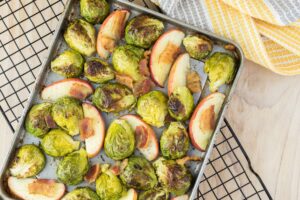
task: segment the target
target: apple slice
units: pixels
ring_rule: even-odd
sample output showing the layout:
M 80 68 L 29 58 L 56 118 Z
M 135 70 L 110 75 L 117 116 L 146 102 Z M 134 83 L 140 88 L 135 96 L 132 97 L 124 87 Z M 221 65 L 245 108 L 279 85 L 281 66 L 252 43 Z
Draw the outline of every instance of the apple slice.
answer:
M 98 33 L 97 40 L 97 51 L 99 56 L 104 59 L 107 59 L 109 55 L 113 50 L 116 45 L 116 44 L 121 38 L 124 32 L 124 28 L 127 21 L 130 15 L 130 11 L 123 9 L 119 10 L 117 10 L 113 12 L 105 19 L 100 28 Z
M 129 114 L 121 117 L 121 119 L 122 119 L 126 120 L 132 127 L 134 131 L 135 129 L 137 141 L 137 147 L 141 153 L 145 156 L 145 158 L 151 161 L 157 158 L 159 152 L 158 143 L 155 133 L 152 128 L 136 115 Z
M 90 135 L 89 137 L 85 138 L 85 142 L 86 150 L 88 157 L 91 158 L 95 157 L 101 150 L 102 149 L 105 136 L 105 123 L 102 117 L 100 112 L 97 109 L 97 108 L 92 105 L 88 103 L 83 103 L 82 105 L 85 119 L 89 119 L 88 121 L 93 123 L 89 123 L 93 131 L 93 135 L 83 133 L 83 135 Z
M 150 71 L 152 79 L 161 87 L 163 87 L 169 73 L 171 66 L 180 50 L 180 47 L 183 39 L 185 35 L 182 31 L 175 29 L 173 29 L 166 32 L 162 35 L 159 38 L 155 43 L 152 49 L 152 51 L 150 57 Z
M 84 178 L 86 182 L 87 181 L 88 183 L 92 183 L 95 182 L 97 178 L 101 171 L 101 169 L 100 164 L 96 163 L 98 164 L 93 165 L 89 170 L 85 176 Z
M 188 198 L 188 195 L 182 195 L 180 196 L 174 197 L 170 200 L 188 200 L 189 196 Z
M 93 93 L 94 90 L 91 84 L 84 80 L 77 78 L 67 78 L 69 79 L 64 79 L 53 83 L 47 86 L 43 89 L 41 93 L 41 97 L 43 100 L 47 100 L 54 101 L 59 98 L 65 96 L 69 96 L 82 100 L 86 98 Z
M 187 75 L 190 70 L 190 57 L 188 53 L 183 53 L 178 56 L 176 60 L 172 66 L 169 77 L 168 82 L 168 95 L 170 96 L 173 91 L 176 87 L 185 86 L 186 86 L 187 82 Z
M 126 195 L 120 198 L 120 200 L 137 200 L 138 195 L 136 191 L 137 190 L 131 189 L 128 190 Z
M 64 184 L 56 182 L 55 180 L 47 179 L 39 179 L 31 178 L 19 179 L 15 177 L 9 177 L 8 180 L 8 186 L 11 193 L 17 197 L 21 199 L 28 200 L 57 200 L 61 199 L 65 192 L 66 188 Z
M 223 104 L 225 97 L 225 95 L 221 93 L 217 92 L 216 92 L 209 95 L 200 101 L 200 102 L 197 106 L 190 120 L 189 127 L 189 133 L 191 140 L 192 144 L 198 149 L 201 151 L 205 151 L 210 139 L 212 134 L 213 134 L 215 127 L 215 123 L 218 117 L 218 115 Z

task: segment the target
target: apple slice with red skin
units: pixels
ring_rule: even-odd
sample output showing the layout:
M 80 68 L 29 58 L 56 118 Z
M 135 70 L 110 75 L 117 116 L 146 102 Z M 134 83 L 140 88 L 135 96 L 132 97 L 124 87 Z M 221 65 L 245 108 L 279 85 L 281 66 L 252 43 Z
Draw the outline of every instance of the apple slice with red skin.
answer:
M 96 163 L 98 164 L 93 165 L 89 170 L 85 176 L 84 178 L 86 182 L 87 181 L 88 183 L 92 183 L 95 182 L 98 176 L 101 172 L 101 169 L 100 164 Z
M 182 195 L 180 196 L 174 197 L 170 200 L 188 200 L 189 196 L 188 198 L 188 195 Z
M 66 189 L 65 185 L 61 183 L 56 182 L 55 180 L 49 179 L 39 179 L 31 178 L 19 179 L 15 177 L 9 177 L 8 180 L 8 186 L 11 193 L 15 196 L 21 199 L 28 200 L 58 200 L 62 198 L 65 193 Z
M 188 53 L 184 53 L 179 55 L 172 66 L 169 76 L 168 83 L 168 95 L 170 96 L 173 91 L 176 87 L 185 86 L 187 85 L 187 74 L 190 70 L 190 57 Z
M 135 115 L 130 114 L 120 117 L 125 120 L 131 125 L 133 129 L 136 133 L 137 143 L 137 147 L 142 154 L 144 155 L 147 160 L 151 161 L 157 158 L 159 151 L 158 142 L 155 133 L 151 127 L 147 124 L 139 117 Z
M 215 123 L 218 117 L 218 115 L 223 104 L 225 97 L 225 95 L 221 93 L 217 92 L 215 92 L 202 99 L 194 111 L 189 124 L 189 133 L 191 141 L 195 148 L 199 149 L 201 151 L 205 151 L 208 144 L 214 131 L 215 127 Z
M 92 158 L 96 156 L 101 150 L 102 149 L 105 136 L 105 123 L 101 115 L 101 114 L 96 107 L 88 103 L 84 103 L 82 104 L 84 115 L 84 119 L 87 119 L 89 128 L 85 129 L 81 127 L 81 130 L 87 130 L 89 133 L 91 128 L 93 133 L 94 134 L 86 133 L 81 133 L 81 135 L 89 135 L 88 137 L 84 139 L 86 148 L 86 151 L 89 158 Z M 86 126 L 85 124 L 81 123 L 82 126 Z
M 120 198 L 120 200 L 137 200 L 138 196 L 137 192 L 135 191 L 137 190 L 131 189 L 128 190 L 126 195 Z
M 82 100 L 86 98 L 94 92 L 94 90 L 91 84 L 84 80 L 77 78 L 67 78 L 69 79 L 65 79 L 58 81 L 57 81 L 47 86 L 43 89 L 41 93 L 41 97 L 43 100 L 47 100 L 54 101 L 61 97 L 68 96 L 76 98 Z
M 168 76 L 170 69 L 180 50 L 180 47 L 183 39 L 185 35 L 184 32 L 181 31 L 177 29 L 173 29 L 166 32 L 162 35 L 159 38 L 155 43 L 152 49 L 150 57 L 150 71 L 152 79 L 153 79 L 158 86 L 163 87 L 166 80 Z
M 120 40 L 124 33 L 124 29 L 126 22 L 128 19 L 130 15 L 130 11 L 129 11 L 125 9 L 121 9 L 113 12 L 105 19 L 100 28 L 98 33 L 97 40 L 97 51 L 99 56 L 104 59 L 107 59 L 119 40 Z

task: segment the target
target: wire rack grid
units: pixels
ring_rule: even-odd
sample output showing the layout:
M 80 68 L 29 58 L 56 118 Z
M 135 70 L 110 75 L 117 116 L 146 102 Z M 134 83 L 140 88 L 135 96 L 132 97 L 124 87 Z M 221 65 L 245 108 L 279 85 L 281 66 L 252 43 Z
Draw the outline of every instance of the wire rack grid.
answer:
M 32 87 L 37 76 L 53 33 L 60 16 L 64 10 L 64 6 L 67 0 L 41 0 L 37 1 L 33 0 L 8 0 L 4 1 L 0 1 L 0 101 L 0 110 L 13 132 L 18 123 L 18 120 L 21 115 Z M 252 169 L 250 161 L 246 153 L 226 118 L 222 127 L 217 137 L 215 145 L 200 184 L 196 199 L 205 199 L 209 200 L 220 199 L 272 199 L 267 189 L 258 174 Z M 130 0 L 134 2 L 150 8 L 159 10 L 148 0 Z

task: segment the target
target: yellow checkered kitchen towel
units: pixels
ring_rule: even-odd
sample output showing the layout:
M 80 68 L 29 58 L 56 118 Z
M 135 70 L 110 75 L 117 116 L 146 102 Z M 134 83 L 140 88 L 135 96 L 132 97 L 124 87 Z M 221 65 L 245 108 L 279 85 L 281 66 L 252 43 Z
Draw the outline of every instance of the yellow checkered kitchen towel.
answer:
M 285 75 L 291 75 L 300 74 L 300 0 L 151 0 L 155 3 L 167 14 L 172 17 L 176 18 L 231 39 L 239 43 L 244 51 L 246 58 L 255 62 L 277 73 Z

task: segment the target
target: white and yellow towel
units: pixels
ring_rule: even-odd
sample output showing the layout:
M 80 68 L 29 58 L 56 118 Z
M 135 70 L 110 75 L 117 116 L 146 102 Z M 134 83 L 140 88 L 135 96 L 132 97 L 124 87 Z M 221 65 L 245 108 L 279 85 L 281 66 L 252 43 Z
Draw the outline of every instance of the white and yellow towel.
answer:
M 211 31 L 230 39 L 234 40 L 240 44 L 247 58 L 277 73 L 285 75 L 291 75 L 300 74 L 300 0 L 152 0 L 168 15 L 204 29 Z

